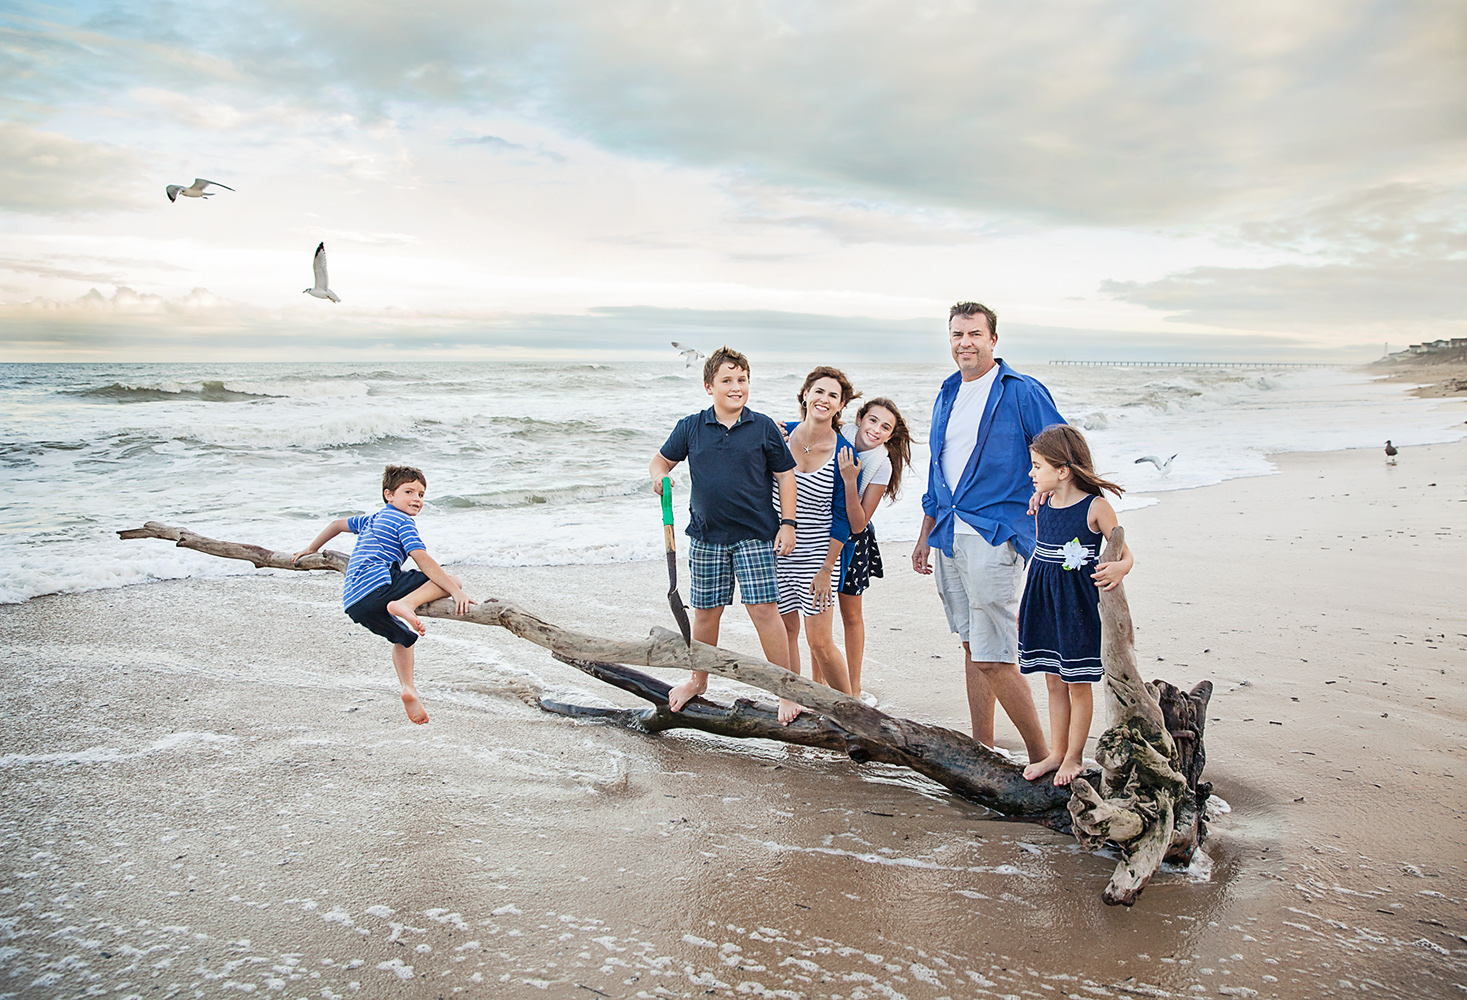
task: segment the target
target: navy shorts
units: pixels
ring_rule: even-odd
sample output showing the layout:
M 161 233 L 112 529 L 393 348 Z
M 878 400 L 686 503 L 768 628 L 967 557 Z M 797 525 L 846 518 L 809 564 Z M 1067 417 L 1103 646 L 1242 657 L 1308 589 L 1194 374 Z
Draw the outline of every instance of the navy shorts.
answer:
M 391 568 L 392 581 L 372 591 L 346 609 L 345 613 L 355 622 L 395 644 L 410 647 L 421 637 L 402 622 L 386 612 L 385 607 L 390 602 L 404 597 L 429 580 L 426 574 L 419 570 L 404 571 L 394 563 Z

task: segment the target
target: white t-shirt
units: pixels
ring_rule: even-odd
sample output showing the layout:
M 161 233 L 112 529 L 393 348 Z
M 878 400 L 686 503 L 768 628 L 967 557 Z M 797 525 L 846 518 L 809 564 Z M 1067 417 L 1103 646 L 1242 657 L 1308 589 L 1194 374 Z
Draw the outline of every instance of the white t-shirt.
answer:
M 873 449 L 856 452 L 861 464 L 857 490 L 858 496 L 863 496 L 867 486 L 872 484 L 889 485 L 892 474 L 892 465 L 889 452 L 884 444 Z M 855 445 L 857 430 L 856 425 L 848 425 L 841 428 L 840 432 L 846 440 Z
M 950 413 L 940 457 L 943 476 L 950 489 L 956 489 L 977 442 L 977 437 L 986 403 L 999 371 L 999 366 L 995 363 L 986 374 L 975 380 L 961 382 Z M 979 534 L 976 530 L 960 517 L 954 517 L 954 533 Z

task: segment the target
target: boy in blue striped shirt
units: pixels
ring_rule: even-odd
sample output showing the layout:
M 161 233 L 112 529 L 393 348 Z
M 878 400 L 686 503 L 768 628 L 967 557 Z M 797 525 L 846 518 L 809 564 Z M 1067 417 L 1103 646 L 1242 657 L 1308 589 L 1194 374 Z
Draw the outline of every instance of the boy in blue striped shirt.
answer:
M 375 514 L 336 519 L 326 526 L 307 549 L 295 554 L 296 559 L 319 551 L 324 544 L 344 531 L 358 535 L 345 575 L 342 603 L 349 618 L 392 642 L 392 662 L 402 688 L 401 696 L 410 720 L 419 725 L 430 720 L 420 701 L 413 681 L 414 661 L 413 645 L 427 630 L 415 612 L 423 604 L 446 596 L 454 598 L 456 613 L 463 616 L 474 602 L 462 589 L 460 580 L 444 571 L 427 553 L 413 520 L 421 510 L 426 492 L 426 476 L 414 467 L 388 465 L 381 484 L 385 506 Z M 402 571 L 401 562 L 411 557 L 418 569 Z

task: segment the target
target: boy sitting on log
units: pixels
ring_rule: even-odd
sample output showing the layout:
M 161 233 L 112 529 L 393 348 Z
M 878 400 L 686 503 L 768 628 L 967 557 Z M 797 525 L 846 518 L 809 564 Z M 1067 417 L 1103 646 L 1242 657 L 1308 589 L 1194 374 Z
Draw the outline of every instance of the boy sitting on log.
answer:
M 430 720 L 418 697 L 414 682 L 414 644 L 427 629 L 415 612 L 420 605 L 446 596 L 454 598 L 456 614 L 465 614 L 474 602 L 462 589 L 460 579 L 447 573 L 427 554 L 413 520 L 421 510 L 426 492 L 426 476 L 414 467 L 388 465 L 383 474 L 382 493 L 386 506 L 374 514 L 332 520 L 306 549 L 294 554 L 295 561 L 318 550 L 342 531 L 358 535 L 344 576 L 343 603 L 347 615 L 354 621 L 392 643 L 392 661 L 402 689 L 401 697 L 411 722 L 425 724 Z M 411 557 L 418 568 L 403 572 L 401 562 Z
M 786 555 L 795 548 L 795 463 L 778 426 L 771 418 L 747 409 L 751 371 L 747 357 L 724 346 L 715 351 L 704 364 L 703 382 L 713 406 L 681 419 L 648 466 L 655 490 L 660 496 L 663 478 L 687 458 L 692 476 L 689 526 L 689 564 L 691 573 L 692 639 L 716 646 L 723 609 L 732 603 L 735 580 L 768 662 L 790 669 L 791 659 L 787 635 L 778 611 L 775 554 Z M 669 691 L 668 707 L 675 712 L 706 691 L 708 673 L 694 670 L 689 678 Z M 787 725 L 799 715 L 801 706 L 781 698 L 778 720 Z M 776 479 L 780 482 L 778 517 L 772 499 Z

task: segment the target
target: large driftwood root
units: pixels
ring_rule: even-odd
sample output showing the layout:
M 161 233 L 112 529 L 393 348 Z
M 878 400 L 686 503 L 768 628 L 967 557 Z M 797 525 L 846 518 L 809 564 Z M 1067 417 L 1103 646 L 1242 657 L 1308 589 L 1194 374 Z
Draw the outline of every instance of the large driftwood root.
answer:
M 737 738 L 764 738 L 844 752 L 856 762 L 873 761 L 900 765 L 922 773 L 960 796 L 1011 817 L 1034 821 L 1061 830 L 1069 829 L 1068 790 L 1023 779 L 1022 766 L 956 731 L 886 715 L 856 699 L 757 658 L 696 642 L 686 646 L 678 632 L 655 627 L 647 639 L 628 641 L 612 640 L 560 628 L 508 602 L 489 597 L 461 617 L 454 613 L 453 602 L 447 598 L 419 607 L 419 615 L 501 627 L 548 650 L 559 660 L 652 703 L 647 709 L 599 709 L 542 700 L 544 709 L 574 717 L 612 721 L 650 734 L 682 727 Z M 790 699 L 810 709 L 789 726 L 780 725 L 773 711 L 742 698 L 729 708 L 700 697 L 675 714 L 667 706 L 667 684 L 630 669 L 628 665 L 707 671 Z M 118 533 L 125 538 L 161 538 L 206 554 L 282 569 L 346 569 L 346 556 L 328 550 L 295 563 L 290 554 L 213 539 L 156 522 L 149 522 L 142 528 Z
M 1089 851 L 1113 842 L 1123 856 L 1102 897 L 1109 904 L 1132 905 L 1163 860 L 1187 865 L 1206 836 L 1205 804 L 1212 786 L 1199 780 L 1206 760 L 1201 736 L 1212 683 L 1204 681 L 1187 694 L 1163 681 L 1143 684 L 1136 666 L 1133 624 L 1122 585 L 1101 593 L 1102 655 L 1108 689 L 1118 708 L 1117 722 L 1098 739 L 1096 758 L 1101 767 L 1100 789 L 1082 777 L 1071 783 L 1072 797 L 1068 806 L 1077 840 Z M 1115 561 L 1123 549 L 1124 529 L 1115 528 L 1100 561 Z

